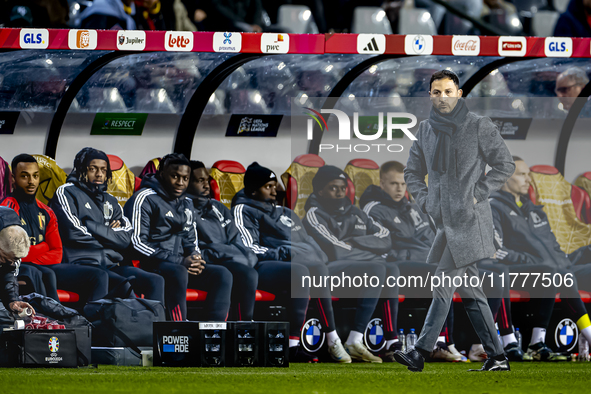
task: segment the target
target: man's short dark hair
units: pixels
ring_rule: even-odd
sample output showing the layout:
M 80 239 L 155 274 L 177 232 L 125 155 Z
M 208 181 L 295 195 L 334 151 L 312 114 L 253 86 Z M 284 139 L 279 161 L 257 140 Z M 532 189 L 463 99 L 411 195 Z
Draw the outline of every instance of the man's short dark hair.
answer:
M 13 158 L 11 165 L 12 171 L 14 175 L 16 172 L 16 168 L 19 163 L 37 163 L 36 159 L 32 156 L 28 154 L 23 153 L 18 155 Z
M 202 169 L 200 168 L 206 169 L 206 168 L 203 162 L 194 160 L 191 160 L 190 163 L 191 167 L 191 171 L 190 178 L 193 179 L 194 177 L 193 172 L 195 171 L 193 170 Z
M 391 171 L 395 171 L 399 173 L 404 173 L 404 170 L 405 166 L 401 163 L 397 161 L 389 161 L 385 163 L 380 167 L 380 178 L 385 174 Z
M 449 70 L 442 70 L 436 72 L 431 76 L 429 90 L 430 92 L 433 81 L 437 80 L 446 79 L 451 79 L 459 90 L 459 79 L 457 75 L 453 72 Z
M 513 161 L 515 162 L 520 161 L 524 161 L 523 159 L 517 156 L 512 156 Z
M 191 162 L 186 158 L 184 154 L 180 153 L 171 153 L 173 154 L 168 154 L 161 159 L 156 174 L 159 175 L 167 168 L 172 165 L 183 165 L 187 166 L 191 168 Z

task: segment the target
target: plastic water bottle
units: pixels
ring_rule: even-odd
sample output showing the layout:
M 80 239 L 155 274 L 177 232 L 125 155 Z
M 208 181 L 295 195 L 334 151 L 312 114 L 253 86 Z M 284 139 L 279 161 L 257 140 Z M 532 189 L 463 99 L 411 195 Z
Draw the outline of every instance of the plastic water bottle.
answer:
M 520 332 L 519 328 L 515 328 L 515 337 L 516 337 L 519 349 L 523 350 L 522 345 L 522 334 Z
M 414 328 L 410 328 L 410 333 L 406 335 L 406 346 L 407 350 L 412 350 L 416 347 L 415 346 L 417 340 L 417 336 Z
M 402 351 L 406 351 L 407 347 L 406 346 L 406 340 L 404 332 L 404 329 L 400 328 L 399 331 L 398 338 L 402 345 Z
M 581 334 L 579 337 L 579 350 L 578 361 L 588 361 L 590 360 L 589 349 L 589 344 L 585 337 Z
M 502 340 L 500 333 L 499 329 L 498 331 L 497 329 L 498 340 L 502 348 L 504 348 Z

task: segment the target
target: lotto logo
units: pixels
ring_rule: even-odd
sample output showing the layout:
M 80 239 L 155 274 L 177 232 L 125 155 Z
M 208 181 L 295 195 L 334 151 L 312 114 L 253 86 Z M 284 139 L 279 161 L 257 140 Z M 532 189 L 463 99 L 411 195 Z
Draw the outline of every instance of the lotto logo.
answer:
M 194 42 L 194 37 L 192 32 L 166 32 L 165 37 L 165 49 L 168 51 L 192 51 Z

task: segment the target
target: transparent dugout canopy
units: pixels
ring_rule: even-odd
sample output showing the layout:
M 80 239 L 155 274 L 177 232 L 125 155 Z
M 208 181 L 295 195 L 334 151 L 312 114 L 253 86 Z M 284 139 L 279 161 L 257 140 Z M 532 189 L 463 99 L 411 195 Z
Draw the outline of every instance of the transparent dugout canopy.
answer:
M 196 89 L 207 75 L 214 69 L 235 54 L 205 53 L 192 52 L 186 53 L 154 52 L 131 54 L 114 60 L 107 64 L 92 76 L 78 93 L 70 108 L 70 112 L 156 113 L 182 114 Z
M 291 102 L 292 98 L 305 101 L 308 97 L 326 97 L 345 74 L 358 64 L 372 56 L 365 55 L 327 55 L 287 55 L 265 56 L 248 62 L 237 69 L 224 81 L 210 98 L 209 102 L 205 109 L 204 114 L 209 115 L 218 115 L 234 113 L 263 114 L 278 114 L 289 115 L 291 111 Z
M 55 112 L 61 98 L 74 79 L 89 65 L 108 52 L 104 51 L 80 51 L 58 50 L 20 50 L 0 53 L 0 108 L 4 111 L 20 111 Z
M 184 114 L 187 104 L 205 77 L 217 67 L 237 54 L 185 52 L 145 52 L 127 54 L 109 62 L 95 72 L 80 90 L 69 108 L 69 112 L 123 112 Z M 247 61 L 227 76 L 211 96 L 204 111 L 204 115 L 225 115 L 235 113 L 264 114 L 290 114 L 291 99 L 297 99 L 301 105 L 315 105 L 314 101 L 307 103 L 308 98 L 327 96 L 349 71 L 372 56 L 335 54 L 315 55 L 286 54 L 261 56 Z M 62 97 L 72 82 L 85 68 L 109 52 L 104 51 L 34 50 L 17 50 L 0 53 L 0 107 L 4 111 L 18 111 L 55 112 Z M 591 74 L 591 61 L 581 58 L 542 58 L 534 59 L 512 58 L 509 62 L 485 75 L 468 94 L 469 98 L 495 97 L 505 100 L 490 100 L 496 107 L 484 108 L 490 115 L 535 118 L 564 119 L 568 112 L 556 96 L 555 88 L 557 75 L 571 67 L 578 67 Z M 461 86 L 488 64 L 503 58 L 495 57 L 421 56 L 394 56 L 375 63 L 353 80 L 345 90 L 341 97 L 391 97 L 393 109 L 410 110 L 395 98 L 426 97 L 431 74 L 438 70 L 448 69 L 458 73 Z M 586 107 L 581 116 L 586 117 L 589 112 Z

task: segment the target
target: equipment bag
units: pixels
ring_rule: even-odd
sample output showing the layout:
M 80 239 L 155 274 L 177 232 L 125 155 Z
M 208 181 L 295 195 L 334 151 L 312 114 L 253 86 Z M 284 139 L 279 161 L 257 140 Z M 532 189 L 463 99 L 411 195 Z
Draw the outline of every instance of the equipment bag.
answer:
M 153 321 L 165 321 L 165 312 L 162 303 L 158 301 L 135 298 L 116 298 L 91 301 L 84 307 L 84 315 L 91 321 L 94 326 L 92 334 L 92 347 L 128 347 L 141 354 L 138 346 L 152 346 Z

